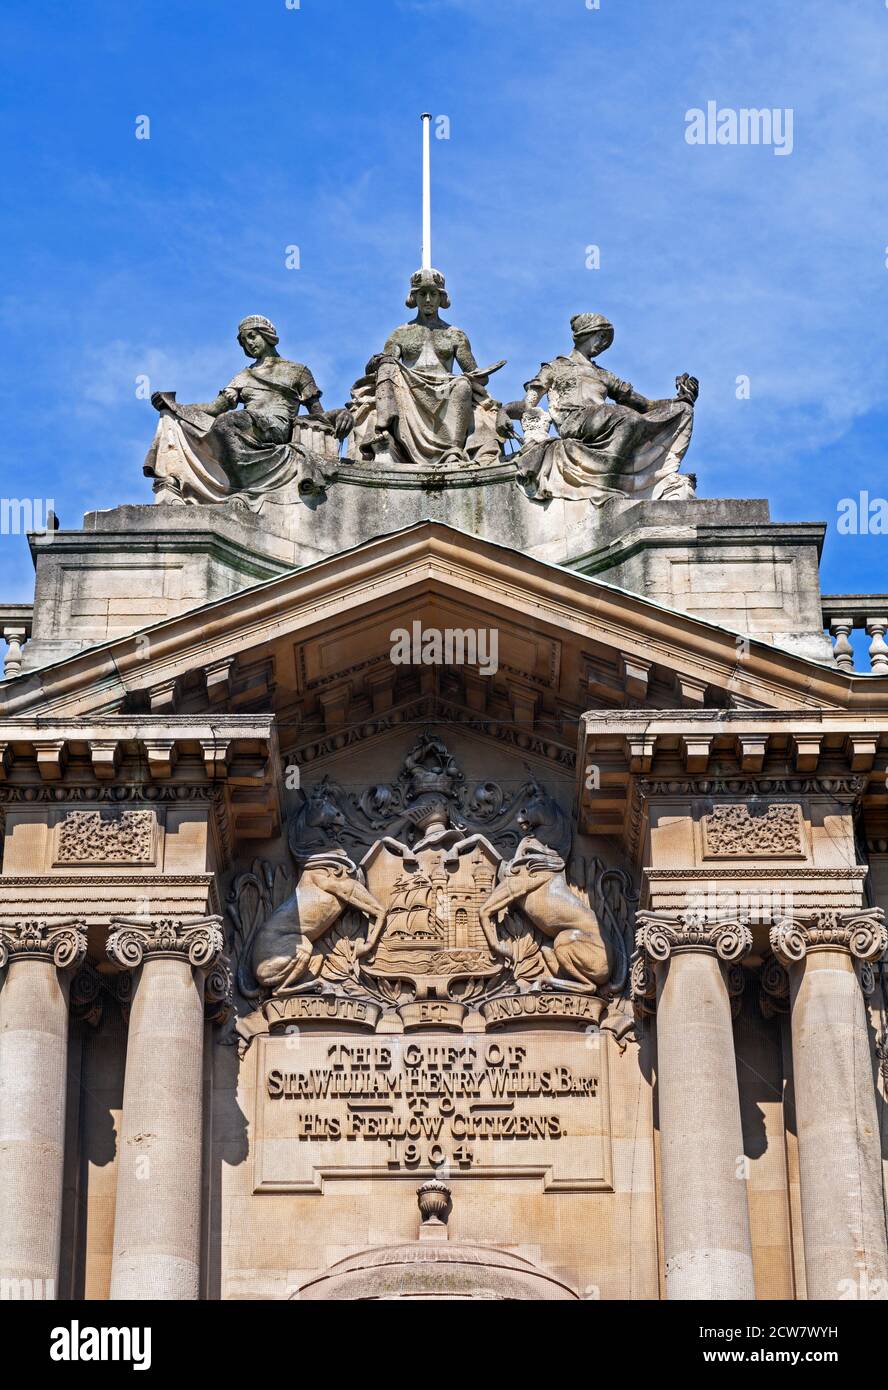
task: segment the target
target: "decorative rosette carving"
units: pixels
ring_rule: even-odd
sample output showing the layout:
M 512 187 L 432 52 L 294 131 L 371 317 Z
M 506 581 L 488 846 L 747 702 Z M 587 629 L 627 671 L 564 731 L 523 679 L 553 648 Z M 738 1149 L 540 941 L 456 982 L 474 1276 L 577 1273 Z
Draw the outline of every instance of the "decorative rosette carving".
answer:
M 107 940 L 106 951 L 108 958 L 118 969 L 132 970 L 141 965 L 146 957 L 165 957 L 187 959 L 193 967 L 208 971 L 215 966 L 225 947 L 220 916 L 211 916 L 192 922 L 185 922 L 167 919 L 154 922 L 137 919 L 116 918 L 112 922 L 113 929 Z
M 881 959 L 888 950 L 888 930 L 885 925 L 884 912 L 880 908 L 838 909 L 780 919 L 770 930 L 771 951 L 783 962 L 788 965 L 799 963 L 811 949 L 845 949 L 859 962 L 872 962 Z
M 85 957 L 87 948 L 85 922 L 74 918 L 68 918 L 51 924 L 44 921 L 22 921 L 11 927 L 0 927 L 0 966 L 5 965 L 10 958 L 23 958 L 52 961 L 60 971 L 80 966 Z
M 636 942 L 640 950 L 653 960 L 663 962 L 677 950 L 713 951 L 725 963 L 739 962 L 752 948 L 752 934 L 748 925 L 734 918 L 714 919 L 695 911 L 665 913 L 643 912 L 636 914 Z

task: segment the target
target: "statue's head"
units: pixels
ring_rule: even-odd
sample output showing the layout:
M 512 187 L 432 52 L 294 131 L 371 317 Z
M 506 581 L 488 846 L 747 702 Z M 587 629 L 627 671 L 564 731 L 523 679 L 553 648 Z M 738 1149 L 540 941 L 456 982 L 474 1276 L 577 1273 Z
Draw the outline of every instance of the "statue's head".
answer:
M 575 347 L 585 356 L 591 359 L 597 356 L 612 344 L 614 337 L 613 325 L 602 314 L 581 313 L 572 317 L 570 322 Z
M 436 313 L 439 308 L 449 308 L 450 300 L 445 287 L 445 277 L 440 271 L 430 268 L 416 270 L 411 277 L 410 290 L 406 302 L 407 308 L 418 308 L 424 312 Z
M 268 348 L 275 348 L 279 340 L 277 332 L 270 320 L 260 315 L 252 315 L 243 319 L 239 325 L 237 338 L 246 355 L 252 358 L 257 358 L 265 354 Z

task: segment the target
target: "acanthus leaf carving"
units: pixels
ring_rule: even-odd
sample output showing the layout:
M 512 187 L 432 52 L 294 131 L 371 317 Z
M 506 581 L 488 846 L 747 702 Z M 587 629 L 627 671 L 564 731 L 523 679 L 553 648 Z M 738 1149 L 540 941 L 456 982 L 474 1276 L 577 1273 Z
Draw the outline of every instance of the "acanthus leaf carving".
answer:
M 156 818 L 152 810 L 138 809 L 107 813 L 97 810 L 78 810 L 69 812 L 58 825 L 56 862 L 60 864 L 93 864 L 97 865 L 119 863 L 137 864 L 153 862 Z
M 722 857 L 787 857 L 803 855 L 801 806 L 794 803 L 769 804 L 759 811 L 742 802 L 716 806 L 702 818 L 704 855 Z

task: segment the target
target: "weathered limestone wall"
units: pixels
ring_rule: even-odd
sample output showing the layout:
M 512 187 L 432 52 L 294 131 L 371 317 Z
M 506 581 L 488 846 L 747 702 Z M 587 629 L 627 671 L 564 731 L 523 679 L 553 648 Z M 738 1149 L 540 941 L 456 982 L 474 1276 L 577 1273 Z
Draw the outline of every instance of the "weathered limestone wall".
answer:
M 657 1297 L 657 1247 L 649 1057 L 632 1044 L 623 1053 L 611 1037 L 605 1039 L 610 1073 L 610 1141 L 613 1160 L 613 1192 L 541 1192 L 539 1178 L 453 1179 L 454 1199 L 449 1238 L 513 1250 L 568 1283 L 582 1298 L 649 1299 Z M 255 1054 L 239 1066 L 233 1050 L 217 1045 L 214 1052 L 213 1147 L 208 1180 L 219 1196 L 208 1203 L 213 1223 L 209 1243 L 219 1251 L 218 1291 L 209 1290 L 209 1297 L 287 1299 L 305 1281 L 345 1256 L 369 1246 L 415 1241 L 417 1234 L 416 1188 L 423 1178 L 402 1174 L 396 1180 L 328 1179 L 323 1193 L 253 1193 L 256 1129 Z M 496 1035 L 500 1043 L 529 1040 L 527 1034 Z M 585 1041 L 582 1033 L 571 1041 L 582 1057 Z M 364 1035 L 353 1035 L 351 1042 L 368 1041 Z M 298 1041 L 291 1054 L 298 1066 Z

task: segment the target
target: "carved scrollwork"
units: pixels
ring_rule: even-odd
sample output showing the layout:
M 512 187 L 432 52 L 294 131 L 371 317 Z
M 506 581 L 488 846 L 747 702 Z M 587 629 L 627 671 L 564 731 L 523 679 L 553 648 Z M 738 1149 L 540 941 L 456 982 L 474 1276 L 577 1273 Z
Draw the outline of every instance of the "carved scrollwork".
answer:
M 789 1005 L 790 982 L 786 968 L 774 954 L 768 954 L 763 962 L 759 975 L 760 992 L 759 1001 L 761 1012 L 765 1018 L 787 1013 Z
M 204 985 L 204 998 L 205 1014 L 208 1020 L 217 1025 L 225 1024 L 233 1014 L 234 979 L 231 963 L 227 955 L 223 952 L 209 968 Z
M 780 960 L 789 965 L 800 963 L 810 950 L 828 948 L 846 950 L 858 961 L 871 962 L 881 959 L 888 950 L 888 930 L 885 925 L 884 912 L 878 908 L 860 909 L 833 909 L 804 916 L 785 917 L 773 925 L 770 931 L 771 949 Z
M 630 967 L 630 994 L 637 1017 L 651 1016 L 655 1011 L 654 1004 L 657 986 L 655 970 L 650 957 L 640 948 L 633 956 Z
M 192 922 L 185 922 L 167 919 L 154 922 L 137 919 L 116 918 L 112 920 L 112 931 L 107 940 L 106 951 L 108 958 L 118 969 L 132 970 L 141 965 L 146 956 L 187 959 L 194 968 L 208 971 L 215 966 L 225 947 L 220 916 L 211 916 Z
M 732 1017 L 737 1018 L 740 1014 L 746 983 L 746 972 L 741 964 L 737 961 L 733 961 L 724 965 L 723 974 L 730 1002 Z
M 70 988 L 69 1001 L 72 1016 L 95 1029 L 101 1021 L 103 1012 L 105 985 L 100 973 L 86 961 L 73 977 Z
M 677 950 L 712 951 L 725 963 L 739 962 L 752 948 L 752 934 L 748 925 L 735 919 L 709 919 L 706 915 L 692 911 L 669 913 L 646 911 L 636 914 L 636 940 L 640 949 L 654 961 L 664 962 Z
M 0 927 L 0 968 L 10 959 L 21 958 L 52 961 L 59 970 L 68 970 L 79 966 L 86 957 L 87 941 L 84 921 L 72 917 L 50 924 L 45 921 L 22 921 L 11 927 Z

